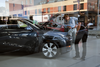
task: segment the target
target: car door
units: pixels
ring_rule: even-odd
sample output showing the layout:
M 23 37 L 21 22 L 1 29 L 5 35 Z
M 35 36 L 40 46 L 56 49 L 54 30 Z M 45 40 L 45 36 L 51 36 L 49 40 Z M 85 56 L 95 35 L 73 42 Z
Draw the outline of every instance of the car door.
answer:
M 33 43 L 33 46 L 36 42 L 37 38 L 36 39 L 36 34 L 37 34 L 30 25 L 27 24 L 29 23 L 25 23 L 25 21 L 16 20 L 18 24 L 16 25 L 19 27 L 15 27 L 14 29 L 14 27 L 10 27 L 8 30 L 10 37 L 9 41 L 11 45 L 9 46 L 14 46 L 12 47 L 17 49 L 19 48 L 23 48 L 26 47 L 28 43 Z M 11 25 L 13 26 L 13 24 Z
M 7 25 L 2 25 L 4 26 L 0 26 L 0 52 L 4 52 L 8 51 L 8 46 L 9 46 L 7 41 L 9 38 L 9 37 L 7 29 Z

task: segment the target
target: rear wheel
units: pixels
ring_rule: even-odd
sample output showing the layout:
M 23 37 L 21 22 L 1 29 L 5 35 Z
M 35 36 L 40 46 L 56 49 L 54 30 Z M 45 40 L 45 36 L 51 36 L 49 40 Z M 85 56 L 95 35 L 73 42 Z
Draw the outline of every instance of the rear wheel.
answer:
M 46 43 L 43 43 L 42 50 L 42 54 L 47 58 L 52 58 L 56 57 L 59 53 L 58 47 L 57 47 L 55 43 L 51 43 L 50 42 Z

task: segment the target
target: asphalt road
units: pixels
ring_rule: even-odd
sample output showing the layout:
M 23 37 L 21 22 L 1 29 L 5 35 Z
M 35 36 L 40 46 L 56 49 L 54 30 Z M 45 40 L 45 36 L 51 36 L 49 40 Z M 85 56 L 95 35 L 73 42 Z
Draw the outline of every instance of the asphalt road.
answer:
M 100 39 L 98 39 L 94 36 L 89 36 L 87 44 L 87 52 L 86 59 L 87 60 L 83 61 L 79 59 L 76 60 L 72 58 L 75 56 L 75 51 L 74 46 L 73 44 L 73 49 L 68 53 L 62 54 L 53 59 L 46 59 L 43 55 L 42 57 L 41 53 L 30 54 L 19 52 L 8 53 L 2 54 L 0 56 L 0 67 L 100 67 Z M 82 53 L 82 45 L 81 41 L 79 45 L 80 49 L 80 56 Z

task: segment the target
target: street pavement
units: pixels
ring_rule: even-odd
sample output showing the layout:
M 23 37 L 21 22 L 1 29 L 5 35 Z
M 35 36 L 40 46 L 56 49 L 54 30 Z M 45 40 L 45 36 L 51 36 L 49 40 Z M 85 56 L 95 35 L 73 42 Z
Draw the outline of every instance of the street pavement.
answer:
M 75 56 L 75 51 L 74 46 L 73 44 L 73 49 L 68 53 L 62 54 L 53 59 L 47 59 L 42 56 L 41 53 L 31 54 L 31 55 L 19 52 L 12 53 L 8 53 L 0 55 L 0 67 L 100 67 L 100 39 L 98 39 L 94 36 L 89 36 L 87 44 L 87 52 L 85 61 L 79 60 L 81 59 L 76 59 L 76 60 L 72 58 Z M 79 45 L 80 49 L 80 55 L 82 55 L 82 44 L 80 41 Z

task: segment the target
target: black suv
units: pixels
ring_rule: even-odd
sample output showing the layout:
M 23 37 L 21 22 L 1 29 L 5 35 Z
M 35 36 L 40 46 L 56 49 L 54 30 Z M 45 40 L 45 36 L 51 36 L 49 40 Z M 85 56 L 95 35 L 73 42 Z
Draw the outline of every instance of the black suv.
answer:
M 30 22 L 33 22 L 30 20 L 24 19 L 14 18 L 10 18 L 10 20 L 9 21 L 5 21 L 6 24 L 1 24 L 0 27 L 0 53 L 8 52 L 9 51 L 22 50 L 30 53 L 37 52 L 42 52 L 43 55 L 48 58 L 52 58 L 56 57 L 59 53 L 60 52 L 58 48 L 62 48 L 61 51 L 63 51 L 63 46 L 66 49 L 66 46 L 68 50 L 65 50 L 64 49 L 65 53 L 66 51 L 70 51 L 72 38 L 66 34 L 68 33 L 66 32 L 62 32 L 57 30 L 53 31 L 50 31 L 46 33 L 46 31 L 42 30 Z

